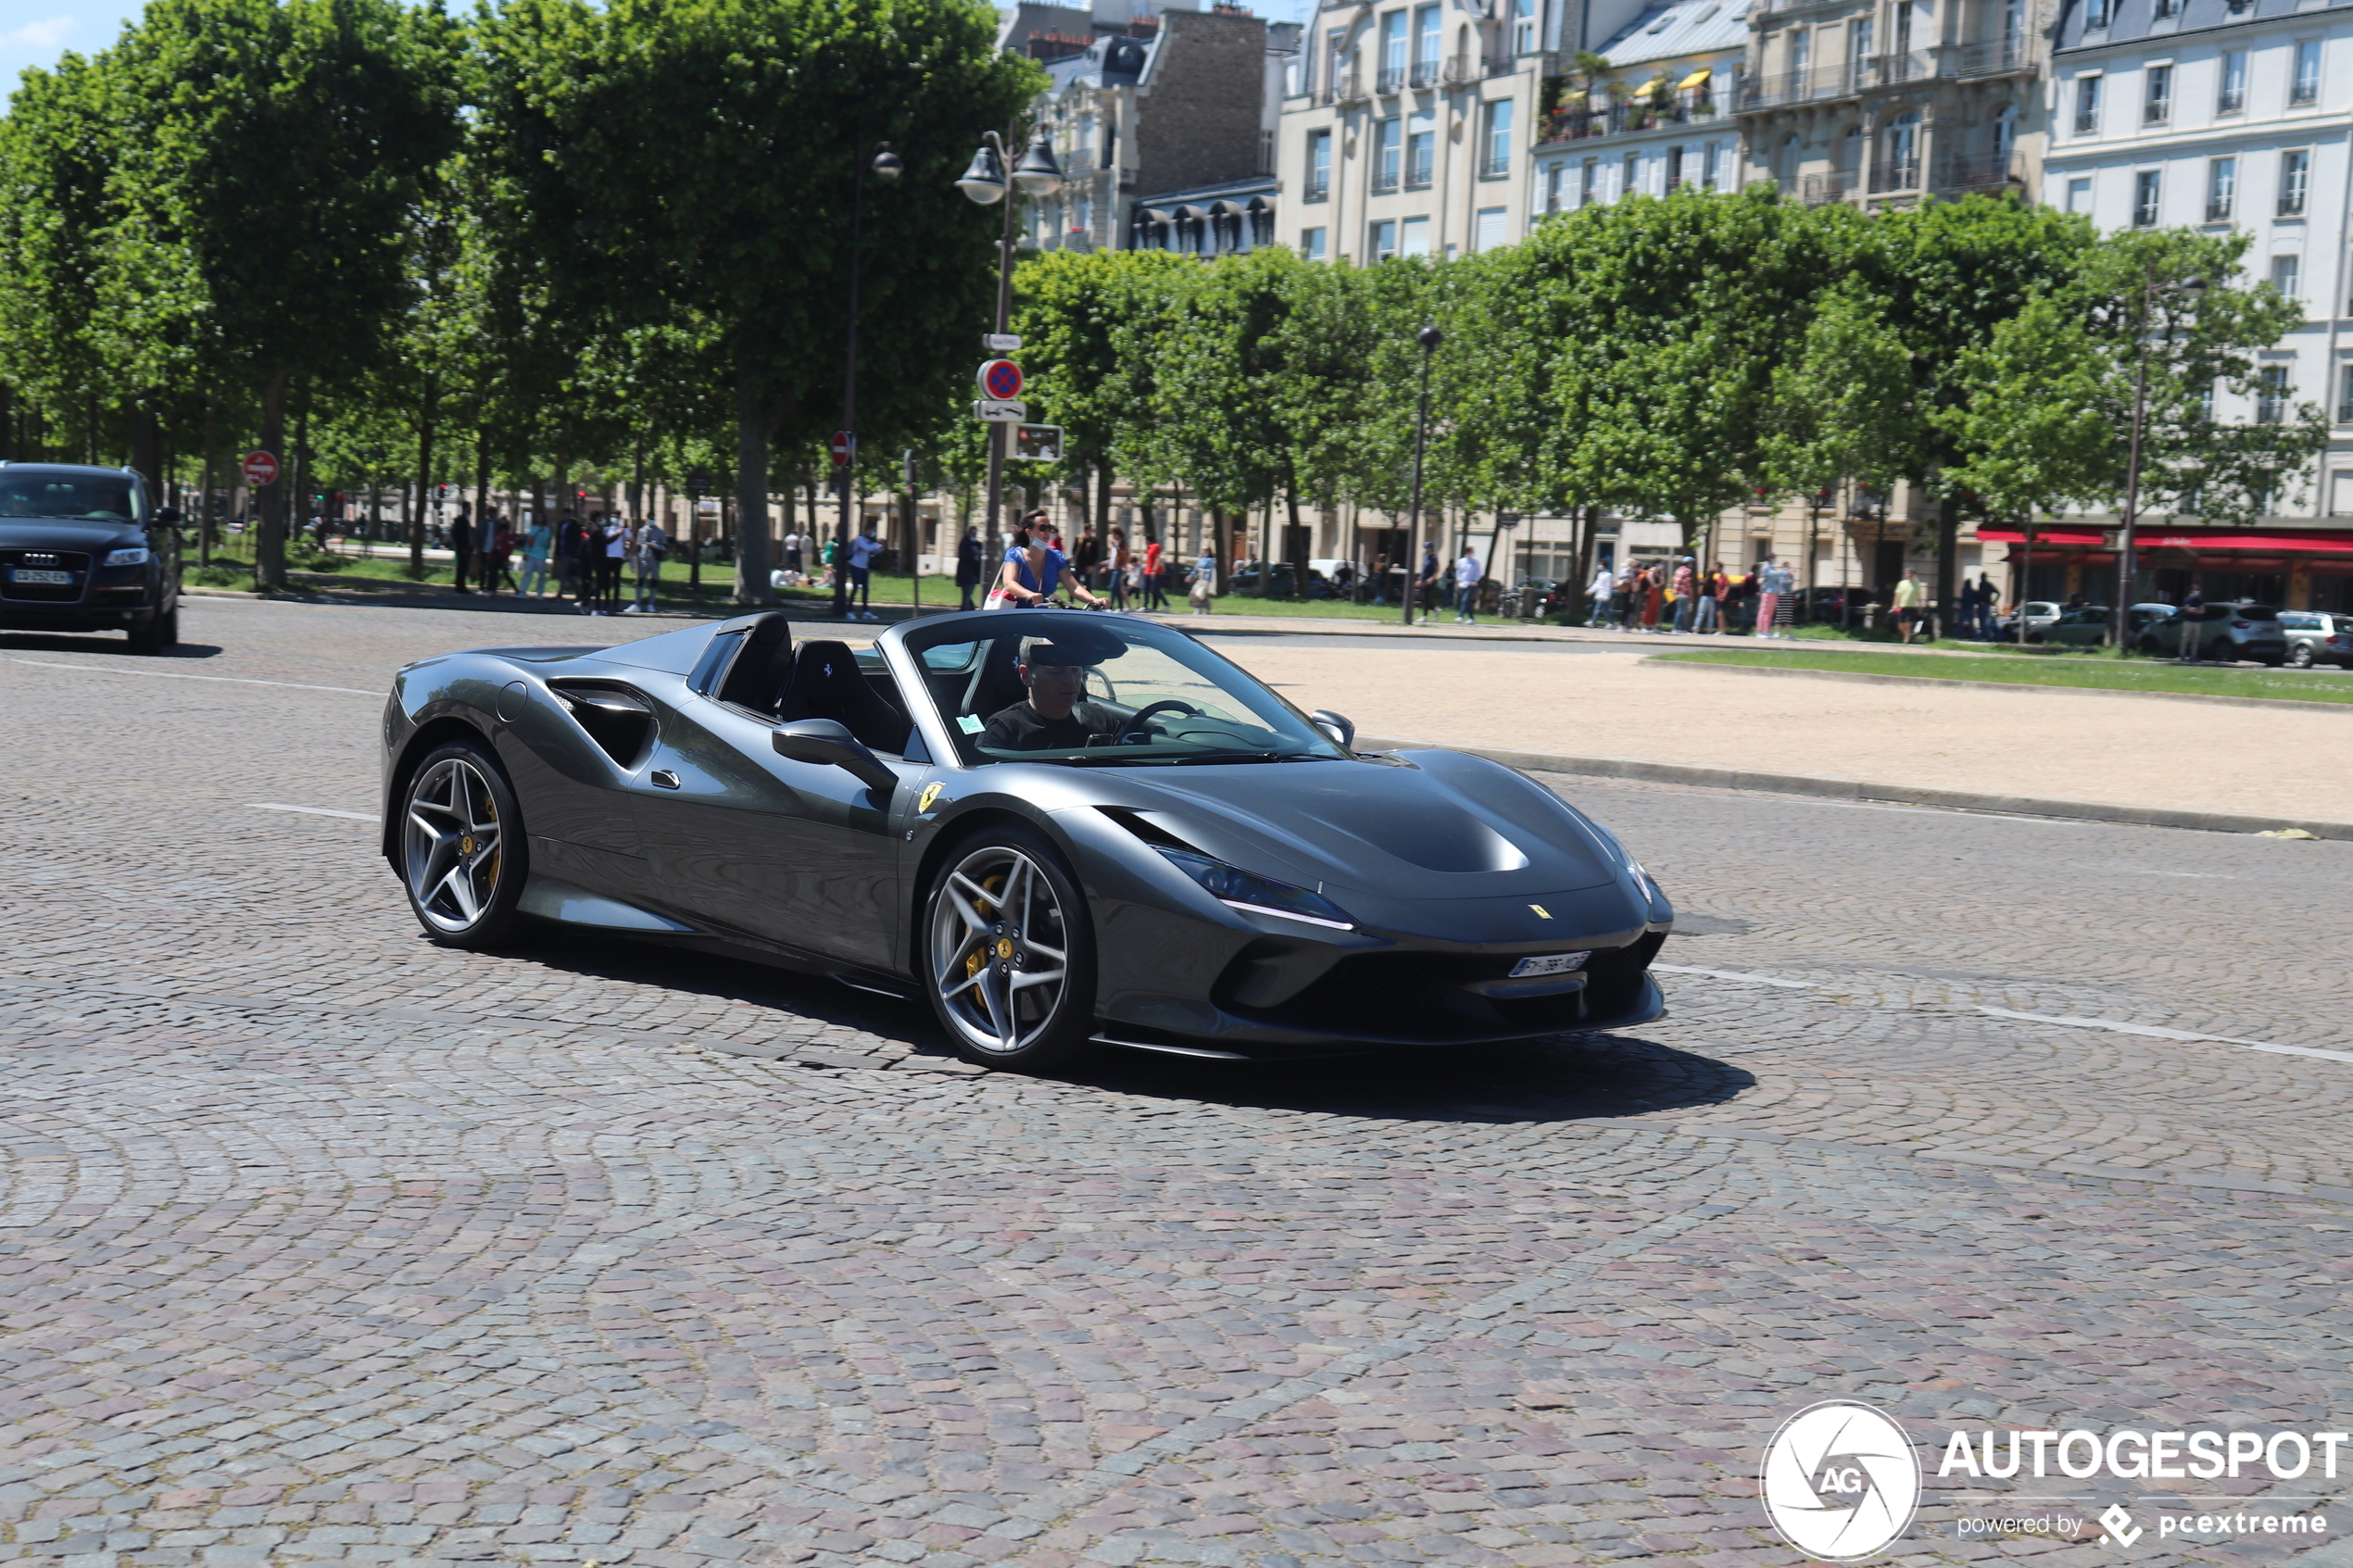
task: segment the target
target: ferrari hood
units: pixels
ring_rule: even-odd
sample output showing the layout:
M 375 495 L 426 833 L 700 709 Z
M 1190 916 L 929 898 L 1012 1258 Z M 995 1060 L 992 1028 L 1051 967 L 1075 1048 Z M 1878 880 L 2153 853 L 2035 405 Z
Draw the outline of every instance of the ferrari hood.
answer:
M 1610 884 L 1621 875 L 1618 860 L 1596 829 L 1550 792 L 1499 764 L 1455 752 L 1416 752 L 1396 762 L 1310 762 L 1122 771 L 1114 793 L 1153 827 L 1240 867 L 1312 886 L 1354 888 L 1416 900 L 1574 891 Z

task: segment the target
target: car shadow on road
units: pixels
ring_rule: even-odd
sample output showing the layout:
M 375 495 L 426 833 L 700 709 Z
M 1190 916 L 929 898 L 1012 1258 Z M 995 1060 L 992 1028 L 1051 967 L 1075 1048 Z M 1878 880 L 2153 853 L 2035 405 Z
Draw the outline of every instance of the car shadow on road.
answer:
M 0 633 L 0 652 L 59 652 L 112 655 L 136 659 L 141 665 L 173 659 L 203 659 L 217 657 L 224 651 L 220 646 L 179 643 L 158 655 L 132 655 L 126 639 L 107 633 L 78 634 L 36 633 Z
M 1347 1115 L 1373 1121 L 1543 1123 L 1633 1117 L 1724 1103 L 1756 1086 L 1755 1076 L 1742 1068 L 1663 1043 L 1642 1033 L 1561 1035 L 1513 1044 L 1267 1061 L 1229 1061 L 1161 1055 L 1107 1046 L 1048 1077 L 1074 1087 L 1150 1098 Z M 873 1037 L 871 1041 L 834 1038 L 817 1043 L 828 1065 L 849 1065 L 862 1054 L 878 1067 L 952 1061 L 957 1056 L 924 1002 L 861 992 L 832 980 L 731 958 L 570 928 L 547 927 L 508 950 L 508 957 L 577 974 L 770 1009 L 799 1024 L 778 1035 L 805 1035 L 809 1024 Z

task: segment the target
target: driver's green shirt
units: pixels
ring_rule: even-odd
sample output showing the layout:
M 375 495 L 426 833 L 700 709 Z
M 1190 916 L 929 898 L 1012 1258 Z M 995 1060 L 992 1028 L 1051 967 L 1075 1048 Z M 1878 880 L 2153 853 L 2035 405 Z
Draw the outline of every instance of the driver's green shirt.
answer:
M 1026 700 L 999 711 L 988 721 L 979 739 L 984 746 L 996 750 L 1049 750 L 1086 748 L 1091 737 L 1117 735 L 1123 721 L 1116 712 L 1088 700 L 1076 704 L 1069 715 L 1058 720 L 1046 719 Z

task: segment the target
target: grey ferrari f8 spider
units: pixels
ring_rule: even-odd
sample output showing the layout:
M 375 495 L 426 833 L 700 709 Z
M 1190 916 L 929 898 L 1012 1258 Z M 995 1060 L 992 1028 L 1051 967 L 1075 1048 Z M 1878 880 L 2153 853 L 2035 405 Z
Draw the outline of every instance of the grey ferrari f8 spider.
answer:
M 1674 919 L 1667 897 L 1611 834 L 1529 778 L 1495 762 L 1440 748 L 1358 753 L 1347 720 L 1306 714 L 1183 632 L 1124 616 L 1044 609 L 941 615 L 891 627 L 868 649 L 794 637 L 778 611 L 698 625 L 613 647 L 494 647 L 423 659 L 397 673 L 384 717 L 384 850 L 429 935 L 458 947 L 499 944 L 526 920 L 589 927 L 781 965 L 902 997 L 922 994 L 960 1049 L 988 1066 L 1042 1068 L 1101 1043 L 1221 1059 L 1463 1046 L 1642 1024 L 1664 1012 L 1649 967 Z

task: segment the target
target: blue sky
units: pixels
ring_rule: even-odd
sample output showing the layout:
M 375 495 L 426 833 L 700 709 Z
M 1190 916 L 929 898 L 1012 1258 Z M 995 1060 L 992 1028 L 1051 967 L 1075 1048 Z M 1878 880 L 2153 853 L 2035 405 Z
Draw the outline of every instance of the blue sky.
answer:
M 111 43 L 136 6 L 113 0 L 0 0 L 0 80 L 12 94 L 20 71 L 28 66 L 50 66 L 68 50 L 88 54 Z

